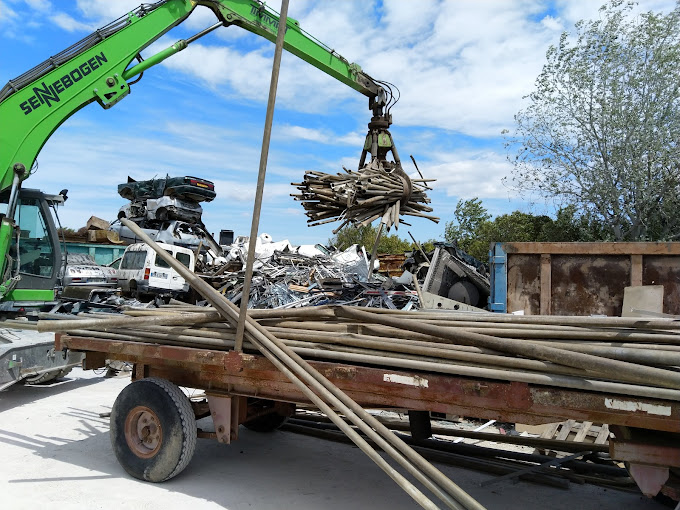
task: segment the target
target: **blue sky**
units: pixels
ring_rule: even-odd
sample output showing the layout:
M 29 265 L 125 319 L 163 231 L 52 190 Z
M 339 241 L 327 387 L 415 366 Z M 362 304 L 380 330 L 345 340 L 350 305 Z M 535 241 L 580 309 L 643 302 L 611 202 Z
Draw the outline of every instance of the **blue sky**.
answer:
M 548 46 L 579 19 L 597 16 L 598 1 L 582 0 L 543 2 L 527 0 L 506 1 L 434 0 L 335 1 L 291 0 L 289 13 L 306 30 L 375 77 L 398 85 L 402 99 L 392 111 L 394 120 L 391 130 L 407 173 L 415 173 L 409 157 L 412 153 L 425 177 L 438 179 L 429 195 L 440 224 L 412 218 L 412 226 L 397 231 L 405 239 L 409 229 L 418 240 L 440 239 L 459 199 L 479 197 L 493 216 L 517 210 L 550 214 L 552 206 L 532 197 L 520 197 L 501 182 L 511 172 L 500 132 L 513 127 L 513 121 L 542 66 Z M 130 176 L 138 180 L 166 175 L 194 175 L 215 181 L 218 199 L 204 206 L 204 221 L 211 232 L 232 228 L 238 236 L 249 234 L 274 45 L 241 29 L 222 27 L 149 71 L 126 98 L 107 112 L 94 103 L 74 115 L 52 136 L 38 157 L 39 169 L 24 185 L 53 193 L 68 187 L 70 199 L 60 213 L 63 225 L 79 229 L 92 214 L 112 221 L 125 201 L 117 195 L 116 186 Z M 260 228 L 277 240 L 288 239 L 294 244 L 326 242 L 336 224 L 308 228 L 302 207 L 288 195 L 296 191 L 289 183 L 301 180 L 306 170 L 337 172 L 357 165 L 370 114 L 365 97 L 287 53 L 283 58 Z M 138 5 L 139 1 L 75 0 L 0 0 L 0 80 L 3 84 Z M 212 12 L 198 7 L 190 18 L 143 53 L 147 56 L 216 22 Z M 640 9 L 670 11 L 675 2 L 662 0 L 640 0 Z

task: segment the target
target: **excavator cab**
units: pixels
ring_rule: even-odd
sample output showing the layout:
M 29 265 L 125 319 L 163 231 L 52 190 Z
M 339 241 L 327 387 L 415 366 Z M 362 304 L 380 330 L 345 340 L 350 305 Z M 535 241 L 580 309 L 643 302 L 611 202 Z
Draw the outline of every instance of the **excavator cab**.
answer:
M 63 195 L 48 195 L 36 189 L 20 189 L 19 199 L 15 214 L 15 230 L 9 250 L 5 280 L 12 280 L 12 288 L 7 295 L 7 300 L 0 304 L 0 312 L 21 311 L 26 308 L 40 308 L 54 301 L 54 290 L 58 283 L 62 261 L 61 251 L 57 232 L 50 207 L 63 202 Z M 9 191 L 0 194 L 0 207 L 7 206 L 10 194 Z

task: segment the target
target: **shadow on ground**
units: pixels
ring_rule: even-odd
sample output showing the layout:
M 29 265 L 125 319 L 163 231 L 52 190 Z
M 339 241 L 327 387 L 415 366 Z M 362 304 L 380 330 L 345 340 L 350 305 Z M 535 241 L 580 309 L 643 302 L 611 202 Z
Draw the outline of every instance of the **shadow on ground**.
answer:
M 74 389 L 86 387 L 104 381 L 103 377 L 90 378 L 68 377 L 50 384 L 42 385 L 28 385 L 21 382 L 17 383 L 0 393 L 0 412 L 4 411 L 45 398 L 57 395 Z
M 69 476 L 66 468 L 64 476 L 52 476 L 52 472 L 29 477 L 6 477 L 4 483 L 11 485 L 24 485 L 27 491 L 30 484 L 40 482 L 57 482 L 67 491 L 69 482 L 108 479 L 126 479 L 126 485 L 135 484 L 134 491 L 151 495 L 158 491 L 178 493 L 212 502 L 230 510 L 261 508 L 281 508 L 277 503 L 280 497 L 286 506 L 297 500 L 300 508 L 347 509 L 347 498 L 339 496 L 349 493 L 368 504 L 374 498 L 376 489 L 380 489 L 380 497 L 390 503 L 389 507 L 396 510 L 412 508 L 410 501 L 385 477 L 368 462 L 356 448 L 328 443 L 283 432 L 260 434 L 241 427 L 239 441 L 231 445 L 223 445 L 208 439 L 199 439 L 193 459 L 185 471 L 168 482 L 152 484 L 130 478 L 116 460 L 111 447 L 108 429 L 108 418 L 100 418 L 98 413 L 71 406 L 63 413 L 78 420 L 77 432 L 81 435 L 81 439 L 68 439 L 56 434 L 35 434 L 30 436 L 0 429 L 0 448 L 4 444 L 23 448 L 44 459 L 53 459 L 90 470 L 92 474 Z M 351 455 L 337 455 L 338 447 Z M 336 470 L 342 470 L 343 475 L 338 478 Z M 257 485 L 267 489 L 258 490 Z

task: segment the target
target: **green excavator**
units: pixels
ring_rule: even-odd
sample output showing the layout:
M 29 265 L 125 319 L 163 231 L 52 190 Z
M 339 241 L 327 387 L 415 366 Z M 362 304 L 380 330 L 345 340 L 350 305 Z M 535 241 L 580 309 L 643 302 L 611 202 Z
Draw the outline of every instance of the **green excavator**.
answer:
M 143 72 L 184 49 L 193 42 L 220 27 L 239 27 L 275 42 L 280 18 L 262 2 L 254 0 L 162 0 L 151 4 L 144 4 L 100 29 L 7 83 L 0 91 L 0 201 L 4 204 L 4 214 L 0 215 L 0 314 L 5 315 L 48 307 L 54 303 L 62 266 L 62 253 L 51 209 L 64 202 L 65 192 L 51 196 L 22 186 L 35 167 L 37 156 L 54 131 L 68 118 L 82 108 L 95 102 L 107 110 L 126 97 L 142 77 Z M 391 123 L 389 105 L 392 100 L 389 85 L 372 78 L 359 67 L 304 32 L 296 20 L 288 17 L 285 28 L 284 49 L 366 96 L 372 115 L 362 161 L 368 152 L 372 158 L 383 158 L 392 141 L 387 129 Z M 32 340 L 21 342 L 0 335 L 0 389 L 24 378 L 43 381 L 61 373 L 78 362 L 64 353 L 53 353 L 51 341 Z M 151 56 L 143 59 L 141 52 L 170 30 L 187 19 L 198 6 L 208 7 L 218 19 L 214 25 Z M 370 142 L 380 139 L 380 145 Z

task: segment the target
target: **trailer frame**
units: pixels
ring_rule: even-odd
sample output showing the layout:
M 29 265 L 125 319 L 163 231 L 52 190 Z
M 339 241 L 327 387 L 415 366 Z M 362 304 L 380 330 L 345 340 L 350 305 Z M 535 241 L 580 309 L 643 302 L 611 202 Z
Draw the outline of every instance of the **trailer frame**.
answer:
M 608 424 L 616 436 L 610 440 L 610 452 L 613 459 L 626 462 L 633 477 L 645 495 L 655 495 L 660 492 L 680 500 L 680 488 L 674 471 L 680 468 L 680 402 L 537 385 L 529 383 L 504 381 L 321 361 L 309 361 L 311 365 L 364 408 L 398 409 L 432 412 L 528 424 L 552 423 L 571 419 Z M 239 426 L 269 413 L 290 414 L 294 408 L 291 404 L 310 404 L 305 396 L 262 355 L 233 351 L 219 351 L 197 348 L 56 334 L 56 350 L 67 349 L 86 353 L 82 368 L 93 369 L 104 367 L 107 359 L 134 363 L 132 381 L 152 377 L 165 379 L 179 386 L 205 390 L 208 406 L 195 405 L 196 416 L 212 414 L 216 432 L 201 432 L 198 437 L 210 437 L 227 444 L 237 439 Z M 249 405 L 252 400 L 271 401 L 273 405 L 265 409 Z

